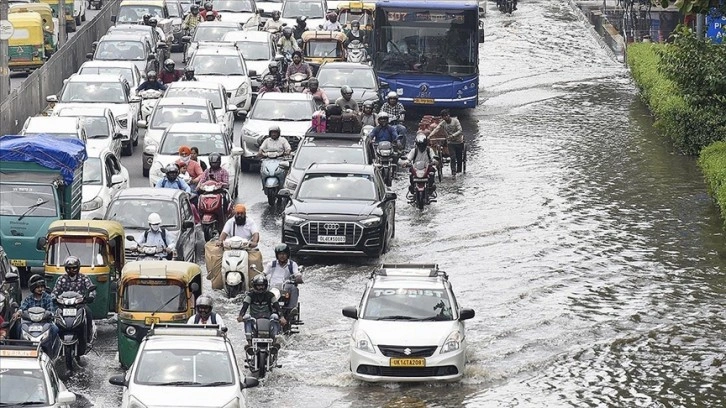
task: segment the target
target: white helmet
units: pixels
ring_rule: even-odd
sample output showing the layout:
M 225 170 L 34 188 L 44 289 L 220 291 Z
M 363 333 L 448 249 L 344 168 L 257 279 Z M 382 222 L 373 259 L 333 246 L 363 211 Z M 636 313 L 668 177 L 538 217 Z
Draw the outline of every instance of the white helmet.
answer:
M 390 91 L 387 95 L 387 99 L 391 99 L 392 98 L 397 99 L 399 98 L 398 94 L 394 91 Z
M 160 215 L 157 213 L 151 213 L 148 217 L 148 222 L 150 225 L 153 224 L 161 224 L 162 221 Z

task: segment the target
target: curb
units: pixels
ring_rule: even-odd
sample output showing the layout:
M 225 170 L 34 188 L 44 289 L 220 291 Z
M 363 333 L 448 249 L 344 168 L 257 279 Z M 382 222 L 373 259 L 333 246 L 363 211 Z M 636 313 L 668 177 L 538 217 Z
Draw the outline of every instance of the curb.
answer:
M 616 41 L 621 46 L 620 49 L 614 49 L 608 44 L 600 33 L 595 28 L 586 14 L 577 4 L 577 0 L 567 0 L 568 5 L 571 7 L 578 19 L 586 25 L 591 35 L 613 60 L 624 64 L 626 63 L 624 42 L 618 33 Z M 607 28 L 603 26 L 603 31 L 608 32 Z

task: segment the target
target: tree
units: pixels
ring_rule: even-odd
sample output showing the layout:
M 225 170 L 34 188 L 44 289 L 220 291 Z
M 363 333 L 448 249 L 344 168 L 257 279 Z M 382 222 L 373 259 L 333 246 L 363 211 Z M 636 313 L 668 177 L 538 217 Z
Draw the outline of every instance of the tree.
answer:
M 718 9 L 722 14 L 726 14 L 726 2 L 719 0 L 652 0 L 654 4 L 657 4 L 664 8 L 668 7 L 670 5 L 674 5 L 684 14 L 706 14 L 710 12 L 712 8 Z

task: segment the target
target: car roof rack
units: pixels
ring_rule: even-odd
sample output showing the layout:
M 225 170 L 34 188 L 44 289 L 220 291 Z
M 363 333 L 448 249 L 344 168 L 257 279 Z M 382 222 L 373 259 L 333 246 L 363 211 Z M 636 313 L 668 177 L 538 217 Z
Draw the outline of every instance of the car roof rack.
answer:
M 226 337 L 227 329 L 215 324 L 189 324 L 167 323 L 158 323 L 152 325 L 146 337 L 157 335 L 180 336 L 203 336 Z
M 440 277 L 448 281 L 448 274 L 444 271 L 439 269 L 438 264 L 411 263 L 389 264 L 384 263 L 377 269 L 372 272 L 370 277 L 379 276 L 398 276 L 421 277 Z
M 40 359 L 43 353 L 41 349 L 41 343 L 27 340 L 17 340 L 5 339 L 0 342 L 0 358 L 4 357 L 21 358 L 27 358 Z

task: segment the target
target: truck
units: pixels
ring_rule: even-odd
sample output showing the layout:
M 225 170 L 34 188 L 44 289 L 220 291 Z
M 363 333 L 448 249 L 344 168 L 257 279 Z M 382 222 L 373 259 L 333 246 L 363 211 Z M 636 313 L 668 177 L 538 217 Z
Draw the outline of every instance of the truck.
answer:
M 11 264 L 19 269 L 21 282 L 24 286 L 31 274 L 31 268 L 42 268 L 45 260 L 45 239 L 49 225 L 55 220 L 64 219 L 80 219 L 82 203 L 83 166 L 87 156 L 85 145 L 81 140 L 68 138 L 61 139 L 45 135 L 25 136 L 7 135 L 0 137 L 0 244 L 5 250 Z

